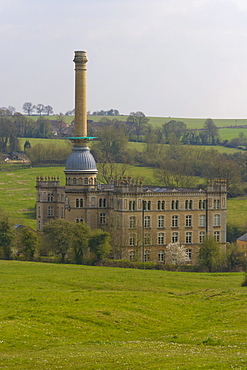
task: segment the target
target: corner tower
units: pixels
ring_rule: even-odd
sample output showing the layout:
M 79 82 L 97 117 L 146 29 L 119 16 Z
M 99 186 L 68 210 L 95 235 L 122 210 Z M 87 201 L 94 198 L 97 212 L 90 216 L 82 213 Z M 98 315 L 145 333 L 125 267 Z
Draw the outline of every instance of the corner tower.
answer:
M 88 141 L 94 139 L 87 136 L 87 118 L 86 95 L 86 67 L 87 59 L 85 51 L 75 51 L 74 64 L 75 62 L 75 136 L 68 138 L 75 144 L 66 162 L 66 167 L 64 171 L 66 178 L 66 189 L 68 190 L 79 186 L 88 189 L 96 186 L 97 171 L 95 159 L 91 153 L 89 148 L 87 145 Z

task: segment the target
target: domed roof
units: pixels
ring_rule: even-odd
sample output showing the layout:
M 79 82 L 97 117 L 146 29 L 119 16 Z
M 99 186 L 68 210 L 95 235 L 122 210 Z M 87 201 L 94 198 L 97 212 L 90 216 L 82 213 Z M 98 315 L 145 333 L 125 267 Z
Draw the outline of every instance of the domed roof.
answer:
M 96 167 L 96 163 L 94 158 L 90 151 L 89 147 L 74 147 L 66 162 L 66 167 L 64 171 L 65 172 L 98 172 Z

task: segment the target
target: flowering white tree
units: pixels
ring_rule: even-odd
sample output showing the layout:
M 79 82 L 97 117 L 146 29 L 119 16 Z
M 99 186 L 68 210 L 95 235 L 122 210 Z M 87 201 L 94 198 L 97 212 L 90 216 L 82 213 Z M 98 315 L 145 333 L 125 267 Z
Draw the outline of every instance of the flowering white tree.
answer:
M 165 252 L 165 260 L 167 264 L 180 265 L 184 264 L 190 261 L 189 260 L 189 259 L 184 245 L 180 245 L 179 243 L 171 243 L 167 245 Z

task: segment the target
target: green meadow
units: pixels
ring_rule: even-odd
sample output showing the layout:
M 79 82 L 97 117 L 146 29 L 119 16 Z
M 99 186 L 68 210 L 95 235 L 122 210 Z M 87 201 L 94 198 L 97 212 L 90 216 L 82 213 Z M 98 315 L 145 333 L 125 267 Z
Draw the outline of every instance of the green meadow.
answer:
M 201 145 L 195 146 L 196 145 L 191 146 L 187 145 L 183 145 L 183 147 L 188 147 L 196 149 L 204 149 L 208 150 L 213 149 L 219 152 L 220 153 L 232 154 L 236 152 L 239 152 L 239 149 L 234 148 L 230 148 L 222 146 L 205 145 Z M 146 143 L 136 142 L 128 142 L 128 146 L 130 149 L 134 149 L 140 152 L 146 149 Z M 169 144 L 165 144 L 163 145 L 167 145 Z M 235 136 L 236 137 L 239 135 Z M 162 144 L 157 144 L 160 145 Z
M 24 149 L 24 145 L 27 139 L 29 141 L 32 147 L 37 144 L 41 144 L 45 145 L 50 144 L 58 146 L 65 147 L 68 145 L 68 140 L 51 139 L 35 138 L 19 138 L 20 145 L 22 150 Z M 229 148 L 222 146 L 200 145 L 198 146 L 191 146 L 194 148 L 199 148 L 208 149 L 206 150 L 212 149 L 216 150 L 220 153 L 226 153 L 230 154 L 236 152 L 240 151 L 239 150 L 234 148 Z M 146 149 L 146 143 L 138 142 L 128 142 L 128 148 L 133 149 L 134 149 L 140 152 Z M 229 141 L 230 139 L 234 137 L 238 137 L 238 132 L 239 131 L 234 131 L 233 135 L 229 134 L 224 136 L 223 141 L 227 136 Z M 224 129 L 228 134 L 227 130 L 231 131 L 233 129 Z M 246 132 L 242 130 L 243 131 L 240 130 L 239 132 Z M 247 130 L 246 133 L 247 135 Z
M 230 141 L 231 139 L 236 138 L 238 137 L 240 133 L 245 133 L 243 134 L 247 135 L 247 127 L 245 128 L 223 128 L 219 129 L 219 135 L 221 139 L 222 140 L 226 140 Z
M 20 144 L 21 150 L 24 150 L 24 145 L 26 141 L 29 141 L 32 147 L 37 144 L 41 144 L 45 145 L 50 144 L 55 145 L 59 147 L 67 146 L 69 142 L 68 140 L 58 139 L 54 139 L 36 138 L 19 138 L 19 142 Z
M 203 128 L 204 123 L 206 119 L 210 117 L 201 118 L 193 118 L 171 117 L 149 117 L 149 122 L 152 126 L 157 127 L 161 126 L 161 125 L 173 120 L 181 121 L 185 123 L 189 129 L 198 129 Z M 236 119 L 230 118 L 232 119 L 224 118 L 220 119 L 211 117 L 218 128 L 219 127 L 229 127 L 234 126 L 247 125 L 247 119 Z M 116 119 L 120 121 L 126 121 L 129 115 L 109 116 L 97 116 L 91 115 L 87 117 L 88 120 L 92 120 L 98 123 L 102 119 Z M 34 115 L 32 116 L 25 116 L 35 121 L 39 119 L 39 118 L 52 120 L 56 120 L 62 116 L 57 115 L 45 116 Z M 63 115 L 62 118 L 64 122 L 70 124 L 74 118 L 74 116 L 67 116 Z
M 80 265 L 61 265 L 11 261 L 0 261 L 1 280 L 0 321 L 1 328 L 0 341 L 0 368 L 21 370 L 68 369 L 108 370 L 113 369 L 173 369 L 189 370 L 202 369 L 247 369 L 247 344 L 246 287 L 240 287 L 244 275 L 237 273 L 186 273 L 84 266 Z
M 232 198 L 227 200 L 227 222 L 229 222 L 237 226 L 246 227 L 247 225 L 247 197 L 238 197 L 236 198 Z
M 149 119 L 149 124 L 150 124 L 154 127 L 158 127 L 172 120 L 180 121 L 184 122 L 187 126 L 188 129 L 198 129 L 203 128 L 204 123 L 206 119 L 211 117 L 199 118 L 192 118 L 172 117 L 148 117 Z M 215 123 L 217 127 L 229 127 L 234 126 L 247 125 L 247 119 L 217 119 L 212 118 Z M 120 121 L 126 121 L 128 117 L 127 115 L 121 115 L 119 116 L 108 116 L 107 118 L 112 119 L 116 119 Z M 106 118 L 105 116 L 88 116 L 89 121 L 90 120 L 94 120 L 96 122 L 100 121 L 102 118 Z

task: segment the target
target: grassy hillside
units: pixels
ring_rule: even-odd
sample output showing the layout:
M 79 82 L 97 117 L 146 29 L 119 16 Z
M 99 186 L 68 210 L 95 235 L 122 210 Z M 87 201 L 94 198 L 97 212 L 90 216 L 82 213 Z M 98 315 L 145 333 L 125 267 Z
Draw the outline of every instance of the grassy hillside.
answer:
M 60 176 L 62 185 L 64 185 L 64 178 L 63 173 L 64 167 L 42 167 L 30 168 L 12 167 L 8 167 L 8 171 L 0 171 L 0 193 L 1 207 L 5 210 L 10 213 L 15 223 L 27 225 L 34 228 L 36 227 L 35 216 L 35 204 L 36 200 L 35 189 L 36 176 Z
M 170 121 L 171 120 L 175 120 L 184 122 L 187 126 L 187 128 L 192 129 L 196 129 L 203 128 L 203 127 L 205 120 L 209 117 L 201 118 L 193 118 L 171 117 L 147 117 L 149 118 L 149 122 L 152 126 L 157 127 Z M 216 119 L 212 118 L 217 126 L 218 127 L 227 127 L 232 126 L 247 125 L 247 119 Z M 97 122 L 101 119 L 106 117 L 102 116 L 88 116 L 88 119 L 91 119 Z M 126 120 L 128 116 L 118 116 L 114 117 L 107 117 L 110 118 L 116 118 L 116 119 L 125 121 Z
M 246 213 L 247 205 L 247 198 L 245 197 L 237 197 L 239 198 L 228 199 L 227 204 L 227 220 L 233 224 L 234 224 L 238 226 L 246 226 L 247 224 L 247 211 Z
M 236 128 L 235 126 L 247 125 L 247 119 L 214 119 L 215 124 L 219 129 L 219 134 L 222 140 L 230 140 L 235 137 L 238 137 L 239 133 L 247 131 L 247 128 Z M 184 122 L 187 126 L 188 129 L 202 129 L 206 118 L 187 118 L 165 117 L 149 117 L 149 123 L 154 127 L 160 127 L 171 120 L 178 120 Z M 88 119 L 97 122 L 106 116 L 88 116 Z M 122 121 L 120 120 L 126 121 L 128 116 L 118 116 L 114 117 L 110 116 L 106 118 L 112 119 L 116 118 L 117 120 Z M 74 117 L 75 116 L 63 116 L 63 119 L 65 122 L 70 124 Z M 58 116 L 54 115 L 55 116 L 42 116 L 42 118 L 47 119 L 56 120 Z M 36 120 L 40 118 L 40 116 L 30 116 L 31 120 Z
M 205 120 L 210 117 L 200 118 L 193 118 L 171 117 L 149 117 L 149 123 L 156 127 L 168 122 L 171 120 L 177 120 L 186 123 L 187 127 L 192 129 L 196 129 L 202 128 Z M 227 127 L 234 126 L 247 125 L 247 119 L 226 119 L 228 118 L 221 119 L 217 119 L 212 118 L 217 126 L 218 127 Z M 129 115 L 121 115 L 119 116 L 108 116 L 107 118 L 112 119 L 117 119 L 120 121 L 126 121 Z M 96 122 L 100 121 L 102 118 L 106 118 L 105 116 L 96 116 L 90 115 L 87 120 L 93 120 Z M 75 116 L 62 116 L 64 121 L 70 124 L 74 117 Z M 54 120 L 58 119 L 59 115 L 53 115 L 49 116 L 42 116 L 41 118 Z M 39 114 L 34 116 L 26 116 L 35 121 L 40 118 Z
M 46 144 L 50 144 L 60 146 L 67 146 L 68 142 L 67 140 L 52 139 L 34 138 L 19 138 L 21 149 L 23 150 L 26 141 L 27 139 L 30 143 L 32 147 L 36 144 L 38 143 L 46 145 Z M 192 146 L 195 148 L 203 148 L 208 150 L 210 149 L 214 149 L 220 152 L 221 153 L 226 153 L 230 154 L 238 151 L 240 150 L 232 148 L 228 148 L 221 146 L 213 146 L 207 145 L 205 146 L 201 145 L 199 146 Z M 145 143 L 135 142 L 128 142 L 128 147 L 132 149 L 135 149 L 141 152 L 142 151 L 146 148 L 146 144 Z M 237 135 L 235 130 L 234 136 L 228 135 L 227 137 L 228 131 L 224 136 L 229 138 L 227 139 L 229 140 L 234 137 L 235 137 L 239 136 Z M 229 130 L 230 131 L 233 129 L 229 129 Z M 227 131 L 228 129 L 224 129 Z M 244 132 L 243 130 L 240 132 Z
M 220 130 L 219 128 L 219 133 L 221 140 L 226 140 L 230 141 L 230 140 L 239 136 L 239 133 L 244 133 L 247 137 L 247 128 L 221 128 Z
M 239 287 L 244 276 L 238 273 L 218 274 L 203 274 L 95 267 L 72 265 L 58 265 L 10 261 L 0 261 L 1 277 L 1 345 L 0 368 L 20 370 L 66 369 L 108 369 L 179 369 L 183 370 L 208 369 L 247 369 L 246 347 L 247 343 L 246 324 L 246 288 Z
M 232 154 L 236 152 L 239 152 L 239 149 L 232 148 L 228 148 L 223 146 L 202 145 L 197 145 L 199 146 L 189 146 L 196 149 L 204 149 L 208 150 L 212 149 L 216 150 L 220 153 L 223 153 Z M 145 150 L 146 146 L 146 144 L 145 143 L 137 142 L 128 142 L 128 147 L 132 149 L 136 149 L 136 150 L 141 152 L 141 151 Z M 236 136 L 238 136 L 237 134 Z M 164 145 L 166 145 L 165 143 Z

